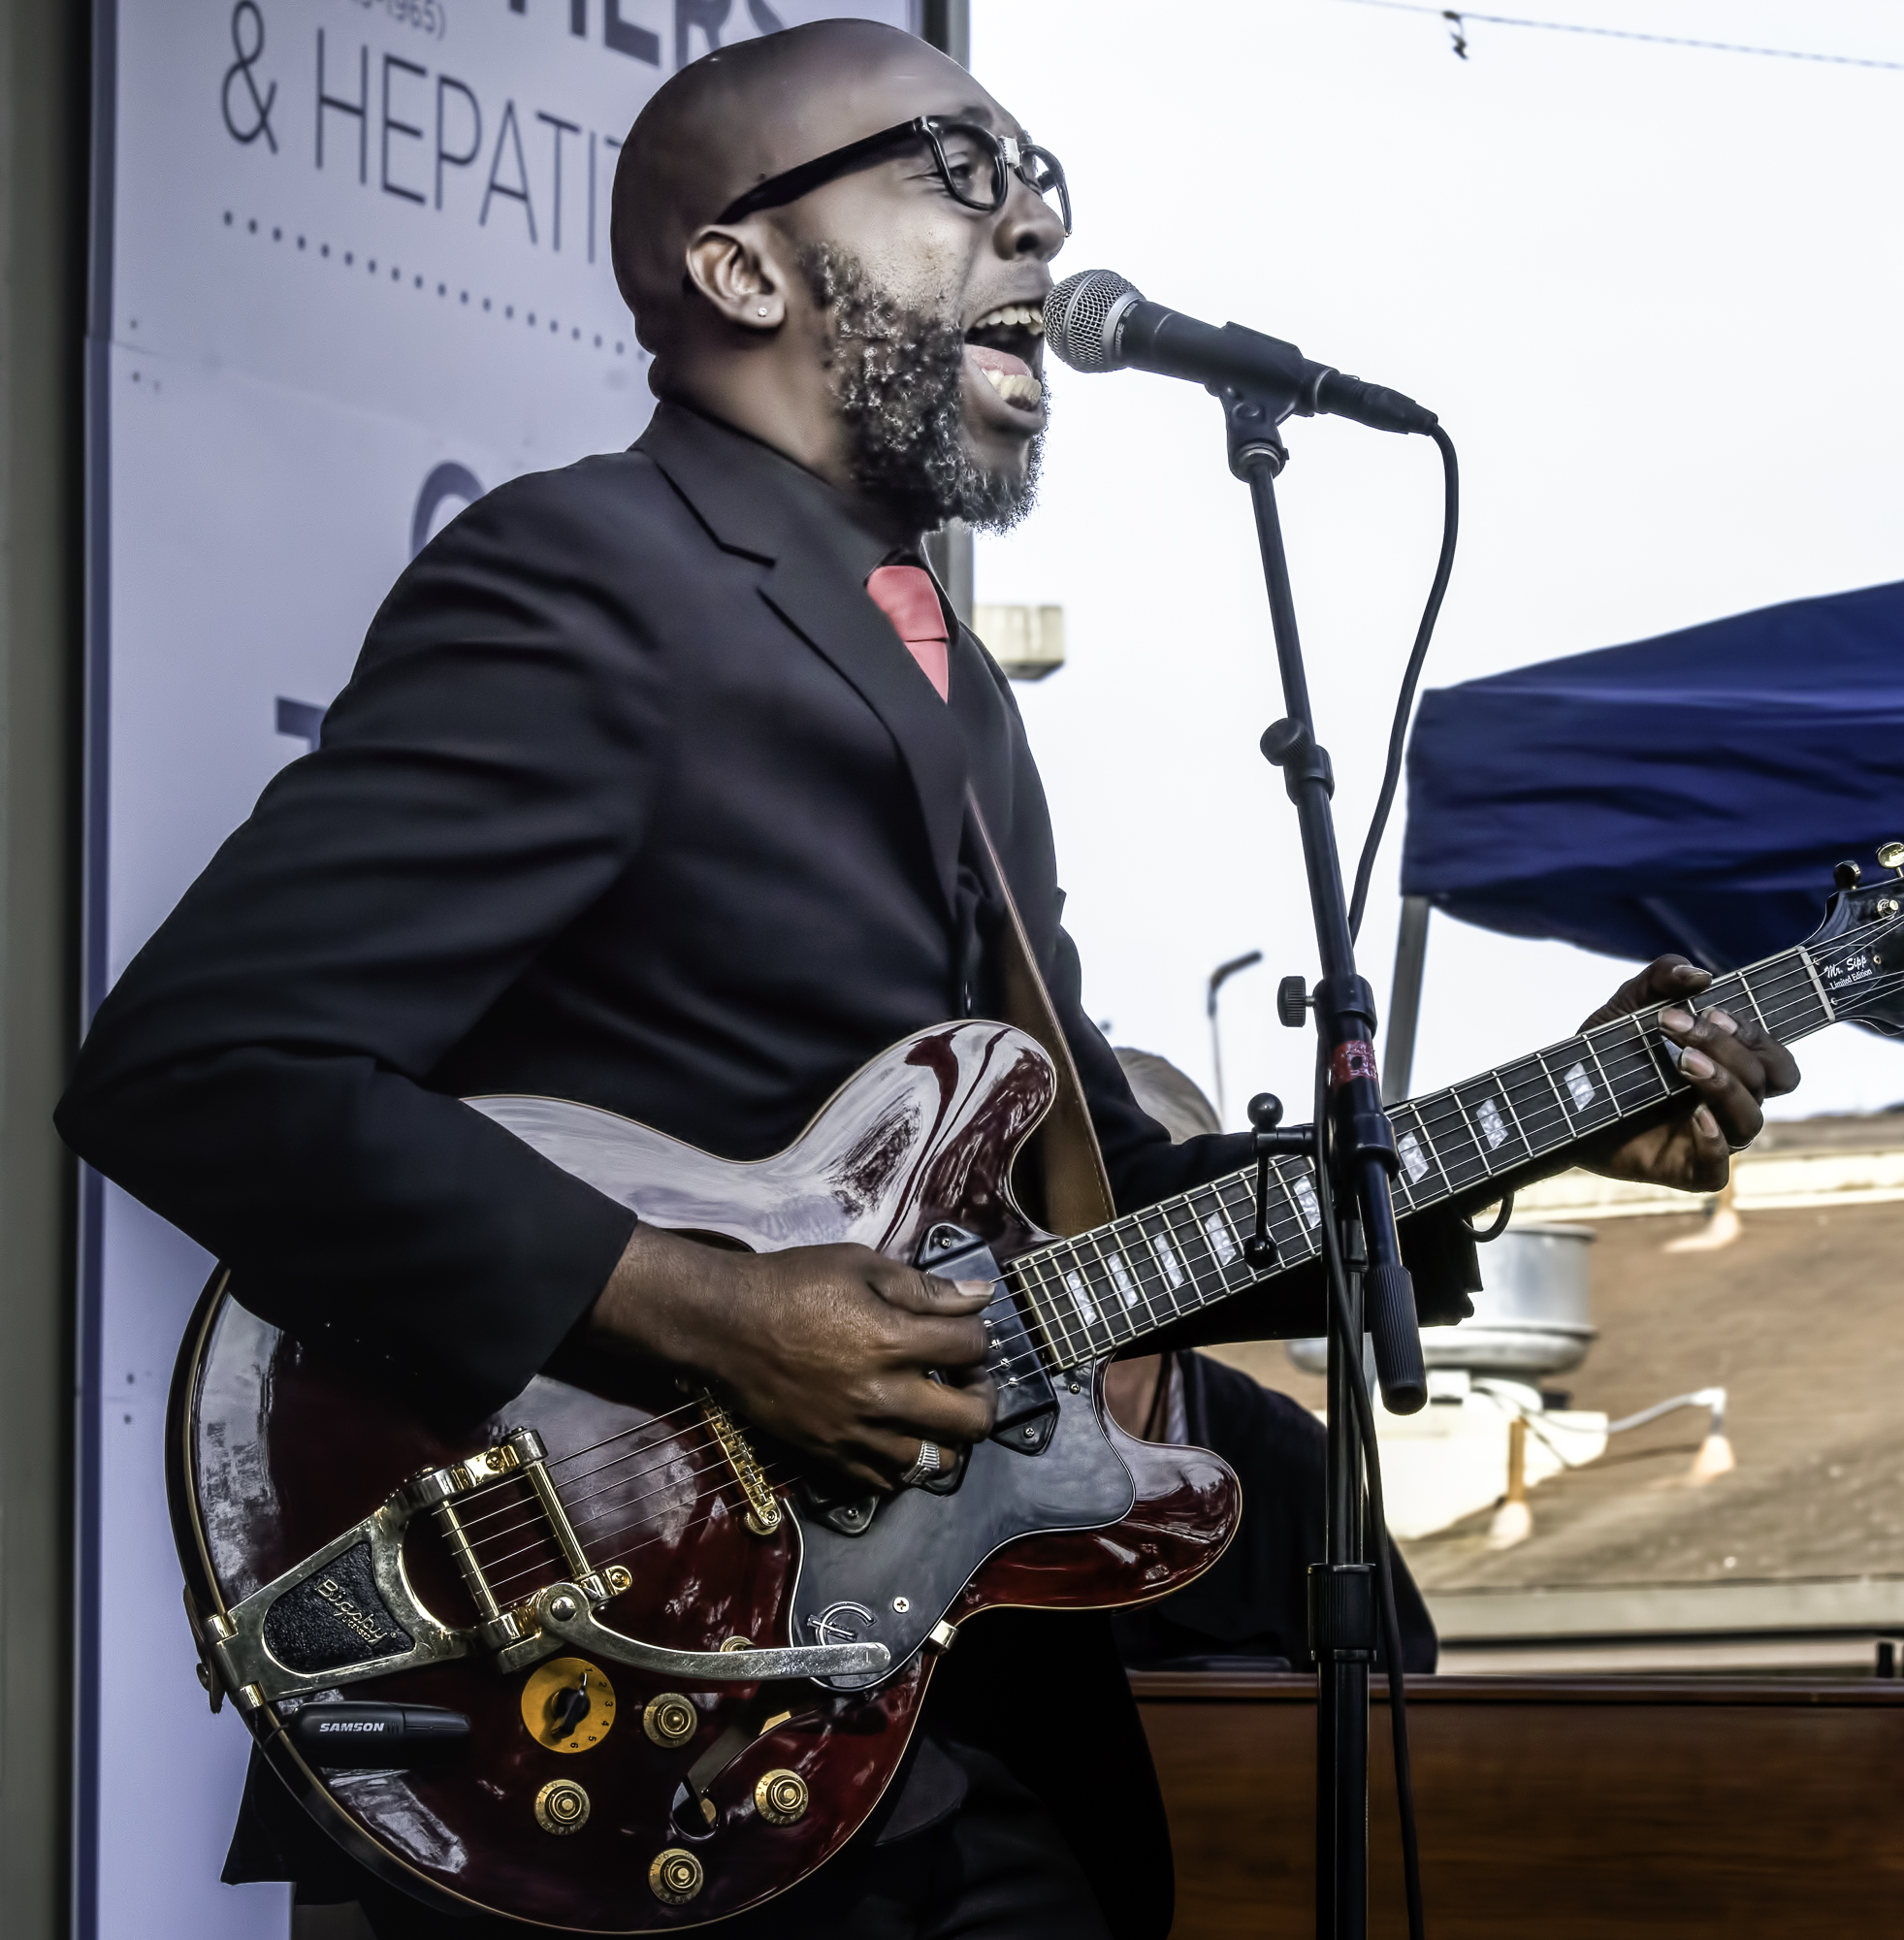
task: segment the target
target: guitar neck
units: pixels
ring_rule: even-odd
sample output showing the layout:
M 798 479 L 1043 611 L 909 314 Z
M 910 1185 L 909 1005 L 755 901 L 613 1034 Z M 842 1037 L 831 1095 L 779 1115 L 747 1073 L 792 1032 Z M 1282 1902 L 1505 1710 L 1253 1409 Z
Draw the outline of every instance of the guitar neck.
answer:
M 1049 1367 L 1058 1372 L 1100 1361 L 1165 1326 L 1311 1261 L 1320 1254 L 1320 1209 L 1308 1161 L 1285 1158 L 1272 1161 L 1269 1226 L 1279 1259 L 1267 1275 L 1246 1264 L 1242 1243 L 1255 1224 L 1254 1166 L 1013 1262 L 1008 1277 L 1027 1304 Z M 1654 1011 L 1616 1019 L 1452 1087 L 1389 1108 L 1401 1162 L 1392 1186 L 1397 1216 L 1403 1219 L 1455 1199 L 1480 1205 L 1583 1143 L 1688 1090 Z M 1791 1043 L 1834 1021 L 1836 1014 L 1813 956 L 1802 946 L 1717 979 L 1696 1008 L 1720 1008 L 1756 1022 L 1781 1043 Z

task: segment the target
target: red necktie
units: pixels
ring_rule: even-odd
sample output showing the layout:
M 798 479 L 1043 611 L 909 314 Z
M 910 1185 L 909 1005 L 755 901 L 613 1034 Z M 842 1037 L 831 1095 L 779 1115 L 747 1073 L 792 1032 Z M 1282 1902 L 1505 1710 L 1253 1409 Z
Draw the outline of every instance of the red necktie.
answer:
M 867 593 L 887 618 L 942 700 L 949 700 L 949 645 L 945 620 L 934 581 L 923 568 L 906 566 L 883 566 L 873 570 L 866 584 Z

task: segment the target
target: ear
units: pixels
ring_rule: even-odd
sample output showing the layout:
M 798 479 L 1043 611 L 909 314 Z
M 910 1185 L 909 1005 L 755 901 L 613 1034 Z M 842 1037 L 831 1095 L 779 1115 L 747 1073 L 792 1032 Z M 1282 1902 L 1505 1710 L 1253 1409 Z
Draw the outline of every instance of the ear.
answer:
M 732 227 L 707 226 L 696 233 L 689 242 L 685 263 L 690 283 L 726 322 L 738 329 L 769 335 L 777 331 L 787 318 L 787 269 L 780 260 L 771 232 L 749 222 Z

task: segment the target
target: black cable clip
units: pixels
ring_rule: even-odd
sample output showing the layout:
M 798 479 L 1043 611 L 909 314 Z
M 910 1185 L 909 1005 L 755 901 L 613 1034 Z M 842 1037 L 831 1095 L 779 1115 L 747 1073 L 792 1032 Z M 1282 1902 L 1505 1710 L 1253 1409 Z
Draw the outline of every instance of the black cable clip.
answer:
M 1270 1161 L 1279 1155 L 1314 1157 L 1314 1137 L 1311 1125 L 1278 1130 L 1283 1109 L 1280 1099 L 1265 1092 L 1252 1098 L 1246 1110 L 1255 1133 L 1253 1143 L 1256 1159 L 1255 1212 L 1254 1230 L 1245 1241 L 1243 1250 L 1246 1262 L 1259 1273 L 1266 1273 L 1279 1264 L 1279 1251 L 1269 1230 Z

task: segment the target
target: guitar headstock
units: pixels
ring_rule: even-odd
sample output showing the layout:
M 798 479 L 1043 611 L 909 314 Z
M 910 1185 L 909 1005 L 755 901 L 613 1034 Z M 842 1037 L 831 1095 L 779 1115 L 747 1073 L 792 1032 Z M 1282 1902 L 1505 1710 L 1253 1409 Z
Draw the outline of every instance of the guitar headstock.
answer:
M 1834 871 L 1835 888 L 1823 924 L 1805 945 L 1838 1018 L 1856 1020 L 1886 1035 L 1904 1036 L 1904 842 L 1888 842 L 1877 851 L 1877 861 L 1886 874 L 1867 881 L 1856 862 L 1840 862 Z

